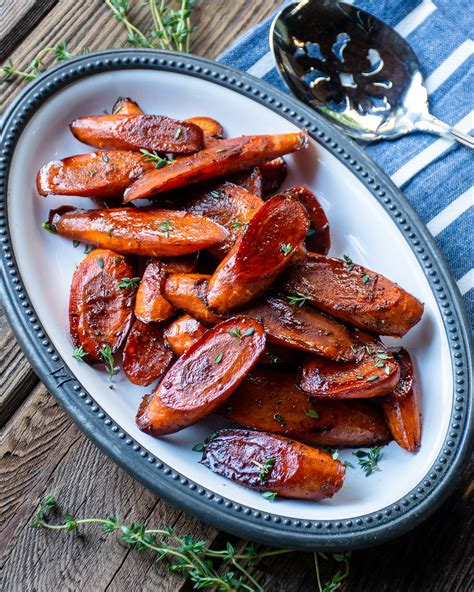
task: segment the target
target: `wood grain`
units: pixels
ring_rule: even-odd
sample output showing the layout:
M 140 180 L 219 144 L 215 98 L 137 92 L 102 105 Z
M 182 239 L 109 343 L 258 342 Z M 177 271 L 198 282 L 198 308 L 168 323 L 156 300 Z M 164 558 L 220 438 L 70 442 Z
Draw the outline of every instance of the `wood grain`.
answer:
M 51 8 L 58 0 L 3 0 L 0 4 L 0 60 L 3 60 L 20 42 L 26 35 Z
M 33 371 L 16 341 L 4 315 L 2 308 L 0 306 L 0 428 L 2 428 L 20 405 L 26 398 L 38 381 L 36 374 Z
M 181 534 L 192 534 L 219 548 L 224 548 L 227 540 L 239 549 L 245 542 L 204 524 L 156 498 L 100 452 L 81 433 L 37 380 L 15 341 L 4 317 L 0 315 L 0 418 L 6 425 L 0 440 L 0 589 L 11 591 L 77 591 L 86 592 L 142 590 L 170 592 L 190 591 L 193 587 L 168 571 L 165 563 L 157 564 L 152 555 L 131 551 L 112 536 L 103 534 L 91 527 L 85 528 L 80 538 L 64 533 L 31 530 L 29 525 L 40 498 L 49 492 L 57 496 L 62 509 L 75 513 L 77 517 L 119 515 L 127 521 L 142 521 L 157 527 L 170 524 Z M 420 592 L 443 591 L 466 592 L 472 589 L 472 500 L 471 465 L 464 472 L 457 487 L 444 506 L 416 530 L 391 543 L 352 554 L 350 576 L 340 592 Z M 0 20 L 5 30 L 14 30 L 16 35 L 8 34 L 15 49 L 11 56 L 14 64 L 25 68 L 39 48 L 66 41 L 71 51 L 80 52 L 85 45 L 93 50 L 126 46 L 126 34 L 120 24 L 112 18 L 102 0 L 79 2 L 75 0 L 4 0 L 0 5 Z M 196 26 L 193 49 L 197 54 L 215 57 L 246 29 L 260 21 L 278 5 L 280 0 L 257 2 L 253 0 L 201 0 L 196 7 L 194 22 Z M 312 554 L 292 553 L 263 561 L 253 568 L 253 574 L 267 592 L 304 592 L 317 589 Z M 150 25 L 147 7 L 139 0 L 132 0 L 131 20 L 147 29 Z M 16 82 L 0 85 L 0 109 L 4 108 L 25 84 Z M 321 562 L 323 579 L 330 574 L 325 563 Z

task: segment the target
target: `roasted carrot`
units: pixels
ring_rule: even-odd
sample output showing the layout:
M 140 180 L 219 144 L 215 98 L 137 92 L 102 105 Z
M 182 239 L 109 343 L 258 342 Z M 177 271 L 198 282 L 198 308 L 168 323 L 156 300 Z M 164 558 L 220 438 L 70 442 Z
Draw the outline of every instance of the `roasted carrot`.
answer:
M 201 322 L 189 315 L 185 314 L 171 322 L 166 328 L 164 333 L 166 341 L 171 349 L 176 355 L 180 356 L 186 352 L 208 329 Z
M 75 347 L 81 347 L 86 354 L 85 361 L 98 362 L 103 358 L 100 351 L 108 346 L 113 353 L 119 348 L 127 335 L 133 320 L 133 303 L 135 295 L 133 284 L 129 287 L 121 287 L 125 281 L 133 277 L 133 270 L 127 261 L 116 252 L 103 249 L 96 249 L 89 254 L 79 265 L 74 273 L 70 292 L 69 311 L 70 334 Z
M 400 366 L 400 379 L 393 392 L 382 399 L 382 403 L 388 425 L 395 440 L 401 447 L 411 452 L 415 452 L 420 445 L 421 437 L 421 417 L 420 394 L 418 385 L 414 373 L 413 364 L 407 351 L 403 348 L 393 354 Z
M 143 386 L 147 386 L 160 377 L 166 370 L 173 358 L 173 353 L 165 344 L 163 332 L 164 328 L 162 323 L 143 323 L 139 320 L 135 320 L 126 342 L 123 354 L 123 368 L 127 377 L 132 383 Z
M 267 196 L 277 192 L 285 181 L 287 174 L 287 166 L 285 161 L 281 156 L 272 160 L 260 164 L 259 168 L 262 178 L 262 190 L 264 195 Z
M 154 321 L 162 321 L 166 320 L 172 316 L 175 309 L 164 297 L 164 283 L 169 274 L 175 272 L 186 272 L 190 273 L 196 270 L 197 266 L 197 257 L 193 254 L 187 256 L 164 259 L 152 259 L 148 262 L 142 277 L 138 290 L 135 303 L 135 316 L 143 322 L 148 323 Z
M 154 163 L 148 161 L 138 152 L 123 150 L 115 151 L 100 151 L 68 157 L 61 160 L 52 161 L 43 166 L 38 172 L 36 182 L 38 193 L 45 196 L 49 194 L 86 196 L 91 197 L 108 198 L 112 197 L 121 199 L 126 188 L 130 186 L 136 179 L 146 172 L 154 169 Z
M 113 115 L 143 115 L 143 112 L 137 103 L 130 98 L 126 97 L 119 97 L 114 104 L 112 110 Z
M 245 189 L 250 193 L 260 198 L 264 197 L 263 196 L 262 175 L 258 166 L 255 166 L 248 170 L 241 173 L 235 174 L 229 177 L 229 181 Z
M 244 314 L 259 319 L 263 323 L 269 342 L 287 346 L 323 356 L 333 360 L 344 361 L 354 360 L 356 356 L 354 352 L 357 342 L 346 328 L 338 322 L 308 305 L 304 305 L 304 296 L 298 300 L 293 300 L 282 294 L 274 294 L 265 297 L 259 301 L 243 309 Z
M 315 253 L 319 253 L 326 255 L 330 248 L 330 234 L 329 223 L 325 213 L 314 193 L 304 186 L 296 186 L 281 193 L 290 198 L 295 199 L 301 203 L 305 208 L 308 214 L 310 222 L 310 228 L 307 234 L 305 242 L 307 249 Z
M 323 398 L 366 398 L 389 394 L 395 388 L 400 376 L 400 368 L 392 354 L 383 344 L 380 340 L 373 336 L 358 330 L 354 330 L 354 335 L 360 344 L 353 349 L 357 360 L 349 362 L 336 362 L 316 356 L 308 358 L 299 370 L 298 386 L 304 391 L 314 397 Z
M 220 141 L 218 145 L 203 150 L 191 156 L 181 158 L 173 164 L 151 172 L 145 175 L 135 182 L 125 193 L 125 202 L 131 201 L 194 183 L 224 176 L 244 170 L 262 162 L 300 149 L 307 146 L 307 133 L 302 132 L 297 133 L 263 136 L 246 136 Z
M 391 438 L 381 408 L 372 401 L 354 400 L 327 400 L 309 401 L 307 395 L 296 386 L 294 373 L 260 365 L 255 367 L 219 410 L 219 414 L 245 427 L 292 437 L 313 445 L 341 447 L 359 447 L 386 444 Z
M 209 309 L 206 299 L 210 276 L 203 274 L 170 274 L 165 283 L 164 290 L 165 297 L 175 308 L 183 310 L 205 324 L 216 324 L 223 320 Z
M 203 116 L 194 117 L 188 118 L 184 121 L 192 123 L 196 125 L 201 128 L 204 134 L 205 140 L 210 138 L 217 139 L 224 139 L 224 129 L 222 125 L 217 121 L 211 118 Z
M 251 219 L 242 235 L 215 271 L 209 283 L 209 291 L 207 297 L 209 306 L 219 314 L 242 306 L 261 295 L 290 263 L 303 241 L 308 229 L 308 217 L 303 207 L 298 202 L 279 196 L 275 196 L 266 202 Z
M 93 210 L 87 211 L 61 208 L 50 212 L 49 222 L 58 234 L 105 248 L 110 248 L 119 252 L 154 257 L 170 257 L 188 254 L 224 241 L 227 236 L 226 230 L 211 220 L 181 211 L 128 208 L 118 208 L 106 210 Z
M 423 304 L 399 286 L 385 277 L 364 267 L 354 264 L 348 257 L 346 261 L 315 254 L 309 253 L 306 259 L 298 262 L 289 269 L 284 282 L 285 289 L 289 294 L 300 293 L 308 293 L 308 301 L 318 308 L 349 324 L 377 334 L 401 337 L 420 320 L 423 312 Z
M 70 129 L 73 135 L 80 141 L 86 144 L 101 148 L 129 150 L 145 150 L 162 153 L 194 153 L 202 148 L 204 135 L 202 129 L 193 123 L 175 120 L 168 117 L 156 115 L 123 115 L 119 113 L 115 115 L 87 116 L 78 118 L 71 122 Z
M 183 354 L 165 376 L 150 398 L 145 398 L 138 412 L 137 425 L 143 431 L 156 436 L 160 436 L 176 432 L 192 424 L 211 413 L 228 398 L 257 361 L 265 345 L 265 335 L 261 324 L 246 317 L 235 317 L 224 322 L 208 331 Z
M 220 258 L 224 257 L 245 229 L 248 223 L 264 203 L 261 199 L 235 184 L 226 182 L 215 185 L 209 189 L 198 192 L 180 204 L 180 208 L 191 213 L 209 218 L 227 229 L 228 235 L 223 243 L 211 247 L 211 252 Z
M 261 432 L 250 432 L 246 430 L 229 429 L 220 431 L 205 446 L 201 462 L 213 472 L 252 489 L 272 492 L 282 497 L 316 501 L 333 496 L 342 486 L 345 474 L 344 465 L 327 453 L 298 442 L 272 434 Z

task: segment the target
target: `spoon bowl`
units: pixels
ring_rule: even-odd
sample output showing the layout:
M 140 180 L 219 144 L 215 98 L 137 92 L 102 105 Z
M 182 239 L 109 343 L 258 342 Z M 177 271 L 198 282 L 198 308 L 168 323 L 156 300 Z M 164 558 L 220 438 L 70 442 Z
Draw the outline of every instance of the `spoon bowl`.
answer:
M 452 128 L 429 113 L 428 97 L 417 57 L 407 42 L 392 28 L 363 10 L 343 2 L 331 0 L 304 0 L 285 7 L 276 17 L 270 30 L 270 43 L 279 71 L 287 85 L 296 96 L 331 120 L 352 137 L 366 141 L 396 138 L 415 131 L 423 131 L 454 139 L 474 149 L 474 138 Z

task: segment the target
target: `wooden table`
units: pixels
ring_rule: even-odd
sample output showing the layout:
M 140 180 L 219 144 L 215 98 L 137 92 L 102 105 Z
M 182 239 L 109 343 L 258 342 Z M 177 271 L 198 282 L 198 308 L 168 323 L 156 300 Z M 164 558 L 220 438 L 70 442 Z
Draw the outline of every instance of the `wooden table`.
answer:
M 170 524 L 180 533 L 194 534 L 221 549 L 229 539 L 235 546 L 243 543 L 195 519 L 157 498 L 114 464 L 89 441 L 64 413 L 33 372 L 15 340 L 4 316 L 0 315 L 0 420 L 3 434 L 0 445 L 0 589 L 10 592 L 25 590 L 53 591 L 150 590 L 177 591 L 192 589 L 179 576 L 170 574 L 164 563 L 156 564 L 150 555 L 134 552 L 118 543 L 114 537 L 97 536 L 89 530 L 82 538 L 29 529 L 39 499 L 46 493 L 53 493 L 64 507 L 79 517 L 117 515 L 156 526 Z M 471 589 L 469 575 L 472 553 L 472 489 L 467 468 L 455 491 L 440 509 L 419 528 L 397 540 L 369 550 L 355 552 L 351 560 L 351 573 L 341 590 L 382 592 L 465 591 Z M 25 67 L 40 48 L 66 41 L 71 52 L 79 52 L 87 45 L 91 51 L 126 45 L 126 33 L 101 0 L 5 0 L 0 5 L 0 57 L 2 62 L 9 56 L 15 65 Z M 263 19 L 279 4 L 279 0 L 208 0 L 198 3 L 194 17 L 193 52 L 213 59 L 243 32 Z M 253 570 L 255 575 L 266 590 L 290 592 L 316 590 L 316 582 L 312 554 L 298 553 L 264 561 Z M 144 2 L 132 0 L 131 18 L 145 30 L 151 25 Z M 1 110 L 5 109 L 25 83 L 0 84 Z

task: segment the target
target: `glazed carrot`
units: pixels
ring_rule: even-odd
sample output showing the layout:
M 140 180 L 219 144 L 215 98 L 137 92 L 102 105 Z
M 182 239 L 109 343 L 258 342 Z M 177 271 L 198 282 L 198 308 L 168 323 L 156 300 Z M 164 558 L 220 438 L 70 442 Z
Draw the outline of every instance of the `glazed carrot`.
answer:
M 366 398 L 389 394 L 394 389 L 398 382 L 400 375 L 400 368 L 390 351 L 384 346 L 380 340 L 373 336 L 358 330 L 354 330 L 354 335 L 360 343 L 354 348 L 357 357 L 355 361 L 347 362 L 336 362 L 316 356 L 310 358 L 301 366 L 297 383 L 302 390 L 314 397 L 323 398 Z
M 152 435 L 160 436 L 176 432 L 192 424 L 211 413 L 228 398 L 256 362 L 265 345 L 265 338 L 262 324 L 245 317 L 235 317 L 224 322 L 208 331 L 183 354 L 165 376 L 150 398 L 145 398 L 137 414 L 137 425 L 143 431 Z
M 189 315 L 185 314 L 171 322 L 166 328 L 164 334 L 167 342 L 170 348 L 176 355 L 180 356 L 186 352 L 208 329 L 201 322 Z
M 73 135 L 80 141 L 86 144 L 101 148 L 129 150 L 136 150 L 145 149 L 149 151 L 180 153 L 192 153 L 201 149 L 203 145 L 203 132 L 201 128 L 192 123 L 172 119 L 168 117 L 156 115 L 123 115 L 119 113 L 115 115 L 87 116 L 78 118 L 71 122 L 70 129 Z
M 173 353 L 165 344 L 163 332 L 164 328 L 162 323 L 143 323 L 139 320 L 135 320 L 126 342 L 123 354 L 123 369 L 128 379 L 134 384 L 143 386 L 147 386 L 160 377 L 166 370 L 173 358 Z
M 413 365 L 410 356 L 406 350 L 402 348 L 399 352 L 395 352 L 394 356 L 400 366 L 400 379 L 393 392 L 382 399 L 382 403 L 388 425 L 395 440 L 401 447 L 411 452 L 415 452 L 420 445 L 421 437 L 421 412 L 419 388 L 414 373 Z
M 183 310 L 205 324 L 218 324 L 222 319 L 210 310 L 207 304 L 206 298 L 210 276 L 203 274 L 170 274 L 165 283 L 164 288 L 164 293 L 165 297 L 175 308 Z
M 309 401 L 307 395 L 296 386 L 294 373 L 277 369 L 273 367 L 259 365 L 255 367 L 219 410 L 220 414 L 241 426 L 291 437 L 309 444 L 336 447 L 359 447 L 386 444 L 391 438 L 381 408 L 372 401 L 364 400 L 326 400 Z
M 290 263 L 305 237 L 308 227 L 308 217 L 303 207 L 298 202 L 279 196 L 275 196 L 266 202 L 253 217 L 237 242 L 220 264 L 210 280 L 207 298 L 209 306 L 219 314 L 242 306 L 261 295 Z
M 307 145 L 307 134 L 303 132 L 296 133 L 264 136 L 246 136 L 220 141 L 218 145 L 203 150 L 191 156 L 181 158 L 173 164 L 151 172 L 145 175 L 135 182 L 125 193 L 125 202 L 131 201 L 194 183 L 228 175 L 240 171 L 248 169 L 261 162 L 301 149 Z
M 61 160 L 52 161 L 43 166 L 38 172 L 36 182 L 38 193 L 45 196 L 49 194 L 68 195 L 107 198 L 112 197 L 121 199 L 126 188 L 144 173 L 154 169 L 154 163 L 147 161 L 141 153 L 123 150 L 115 151 L 100 151 L 68 157 Z
M 180 208 L 193 214 L 203 216 L 210 219 L 224 227 L 229 232 L 226 240 L 222 243 L 211 247 L 211 252 L 222 259 L 246 228 L 248 223 L 264 203 L 261 199 L 235 184 L 225 182 L 214 186 L 209 189 L 198 192 L 187 200 L 180 204 Z
M 423 304 L 396 284 L 383 276 L 364 267 L 354 264 L 350 259 L 346 261 L 310 253 L 305 260 L 297 263 L 289 270 L 284 282 L 285 289 L 289 294 L 300 293 L 307 293 L 309 302 L 327 313 L 352 325 L 377 334 L 401 337 L 420 320 L 423 312 Z
M 296 186 L 281 193 L 290 198 L 295 199 L 301 203 L 305 208 L 308 214 L 310 222 L 310 228 L 308 231 L 305 242 L 307 248 L 314 253 L 319 253 L 326 255 L 330 248 L 330 234 L 329 223 L 325 213 L 314 193 L 304 186 Z
M 132 284 L 130 288 L 121 286 L 124 281 L 133 277 L 132 268 L 124 258 L 115 252 L 103 249 L 96 249 L 89 254 L 79 265 L 74 273 L 71 286 L 69 306 L 69 316 L 70 332 L 74 346 L 79 347 L 87 354 L 86 361 L 95 362 L 101 361 L 102 357 L 100 350 L 108 346 L 113 353 L 119 348 L 127 335 L 133 320 L 133 303 L 135 295 L 135 291 Z
M 204 134 L 205 138 L 222 139 L 224 138 L 224 128 L 220 123 L 213 119 L 208 117 L 202 116 L 198 116 L 189 118 L 184 121 L 192 123 L 196 125 L 201 128 Z
M 285 160 L 281 157 L 262 163 L 258 166 L 262 177 L 262 190 L 264 195 L 267 196 L 277 192 L 285 181 L 287 174 L 287 166 Z
M 348 330 L 342 325 L 333 319 L 311 307 L 303 304 L 304 300 L 292 300 L 282 294 L 274 294 L 263 298 L 258 302 L 243 309 L 243 313 L 253 318 L 258 318 L 264 325 L 268 341 L 289 347 L 320 355 L 333 360 L 342 361 L 354 360 L 356 356 L 354 352 L 357 342 Z
M 244 188 L 250 193 L 260 198 L 264 197 L 263 196 L 262 175 L 258 166 L 255 166 L 248 170 L 241 173 L 235 174 L 229 177 L 229 181 L 234 184 Z
M 55 229 L 58 234 L 105 248 L 110 248 L 122 253 L 156 257 L 168 257 L 184 255 L 206 248 L 225 240 L 227 234 L 226 230 L 211 220 L 185 212 L 134 208 L 118 208 L 106 210 L 93 210 L 87 211 L 61 208 L 50 212 L 49 222 Z
M 169 274 L 175 272 L 183 272 L 190 273 L 196 270 L 197 264 L 197 257 L 194 255 L 162 259 L 150 259 L 145 269 L 137 292 L 135 304 L 135 316 L 143 322 L 148 323 L 154 321 L 162 321 L 166 320 L 172 316 L 175 309 L 166 299 L 163 294 L 164 290 L 164 283 Z
M 143 112 L 137 103 L 130 98 L 126 97 L 119 97 L 114 104 L 112 110 L 112 115 L 143 115 Z
M 244 430 L 231 429 L 220 431 L 206 444 L 201 462 L 213 472 L 252 489 L 272 492 L 282 497 L 316 501 L 333 496 L 342 487 L 345 474 L 344 465 L 327 453 L 298 442 L 272 434 L 261 432 L 251 432 Z

